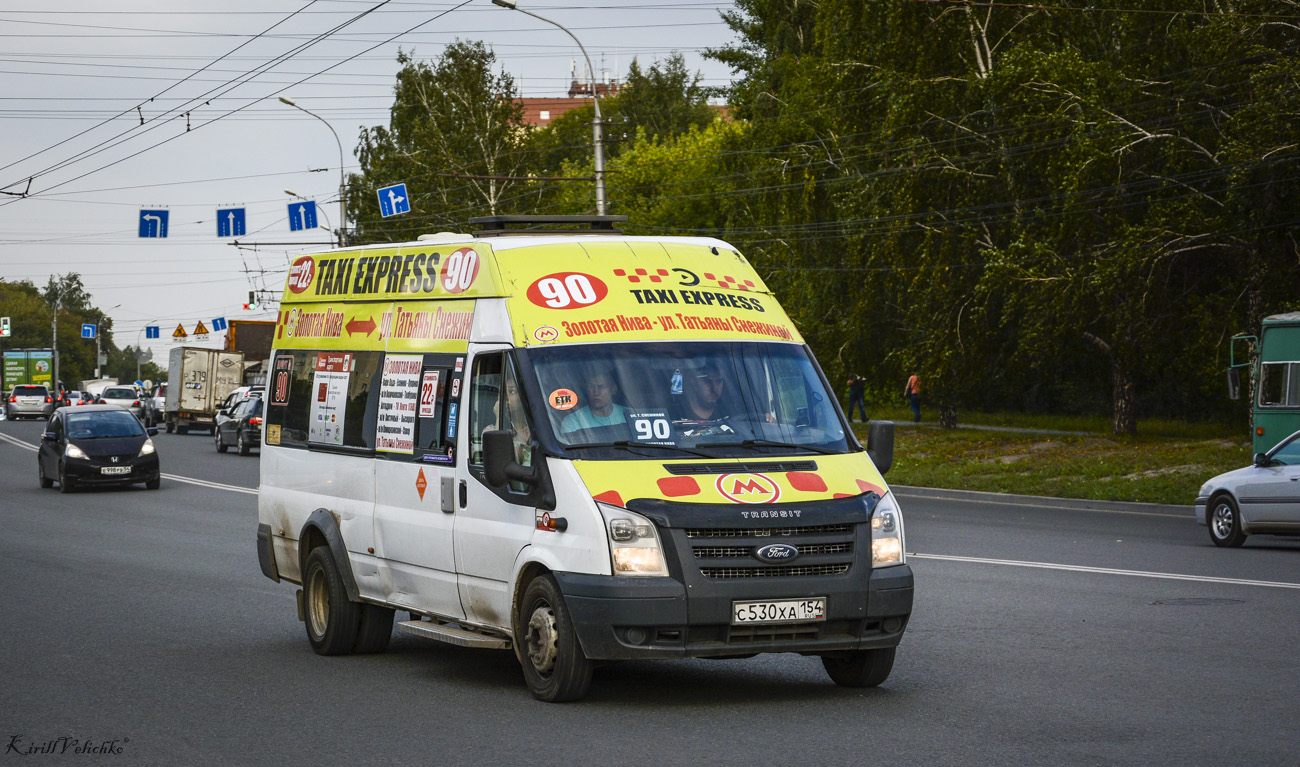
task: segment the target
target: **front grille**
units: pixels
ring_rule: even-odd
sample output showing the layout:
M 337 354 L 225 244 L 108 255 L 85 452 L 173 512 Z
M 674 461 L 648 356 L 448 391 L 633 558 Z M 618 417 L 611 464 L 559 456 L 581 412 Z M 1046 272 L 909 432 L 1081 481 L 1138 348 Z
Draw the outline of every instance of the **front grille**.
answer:
M 692 548 L 694 555 L 697 559 L 706 558 L 737 558 L 748 557 L 752 555 L 753 548 L 742 546 L 705 546 Z M 845 543 L 819 544 L 808 544 L 796 546 L 799 555 L 823 555 L 847 553 L 853 551 L 853 545 L 850 541 Z
M 770 567 L 700 567 L 701 572 L 706 578 L 717 579 L 730 579 L 837 575 L 848 572 L 852 563 L 837 563 L 835 564 Z
M 759 643 L 768 643 L 784 641 L 816 640 L 820 637 L 822 630 L 822 623 L 745 626 L 735 626 L 731 627 L 728 638 L 729 643 L 734 644 Z
M 744 528 L 708 528 L 686 529 L 687 538 L 738 538 L 755 537 L 828 535 L 852 533 L 853 524 L 837 524 L 800 527 Z
M 694 475 L 748 473 L 781 472 L 813 472 L 817 470 L 816 461 L 799 461 L 740 463 L 670 464 L 665 464 L 664 468 L 672 475 Z

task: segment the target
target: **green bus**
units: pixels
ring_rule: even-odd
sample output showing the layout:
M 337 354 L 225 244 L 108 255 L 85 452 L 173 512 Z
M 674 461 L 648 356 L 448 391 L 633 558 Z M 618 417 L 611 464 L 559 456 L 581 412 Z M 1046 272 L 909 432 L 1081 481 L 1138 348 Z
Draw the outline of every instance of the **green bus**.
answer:
M 1253 423 L 1253 453 L 1264 453 L 1300 428 L 1300 311 L 1266 317 L 1262 322 L 1260 336 L 1237 336 L 1232 339 L 1228 377 L 1230 398 L 1240 398 L 1240 368 L 1252 368 L 1256 385 L 1252 407 Z M 1250 356 L 1250 347 L 1253 343 L 1255 350 L 1253 362 Z

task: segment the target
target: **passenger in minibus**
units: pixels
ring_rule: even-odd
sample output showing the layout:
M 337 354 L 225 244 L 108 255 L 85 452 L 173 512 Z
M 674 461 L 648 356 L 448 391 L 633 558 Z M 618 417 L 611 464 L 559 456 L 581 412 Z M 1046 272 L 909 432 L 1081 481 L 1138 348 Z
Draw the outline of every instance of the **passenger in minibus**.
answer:
M 603 363 L 593 363 L 585 367 L 585 379 L 583 390 L 586 396 L 586 403 L 565 418 L 560 427 L 561 434 L 568 434 L 579 430 L 609 426 L 626 426 L 626 415 L 628 408 L 613 401 L 620 392 L 620 389 L 610 365 Z

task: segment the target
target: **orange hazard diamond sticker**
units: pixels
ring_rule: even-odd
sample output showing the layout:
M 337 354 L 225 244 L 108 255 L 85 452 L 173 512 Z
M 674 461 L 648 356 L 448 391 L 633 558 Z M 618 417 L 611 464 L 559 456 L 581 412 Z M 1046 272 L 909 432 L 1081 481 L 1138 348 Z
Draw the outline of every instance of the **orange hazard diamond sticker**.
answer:
M 422 467 L 419 471 L 415 485 L 421 500 L 422 500 L 428 485 L 428 483 L 426 479 Z

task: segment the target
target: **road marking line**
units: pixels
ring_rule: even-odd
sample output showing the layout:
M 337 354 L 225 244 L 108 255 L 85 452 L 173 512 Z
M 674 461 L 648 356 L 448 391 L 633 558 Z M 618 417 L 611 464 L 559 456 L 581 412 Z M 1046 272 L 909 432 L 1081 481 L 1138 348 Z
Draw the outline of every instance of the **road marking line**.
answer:
M 906 555 L 911 558 L 1031 568 L 1128 576 L 1236 585 L 1258 586 L 1293 589 L 1300 589 L 1300 583 L 1279 582 L 1154 572 L 1024 561 L 930 554 L 910 554 Z
M 166 473 L 161 473 L 162 477 L 174 481 L 202 486 L 210 488 L 255 495 L 259 494 L 257 489 L 215 482 Z M 15 446 L 34 452 L 38 452 L 39 448 L 36 446 L 6 434 L 0 434 L 0 439 Z
M 912 494 L 905 491 L 900 491 L 895 493 L 900 498 L 910 498 L 916 500 L 931 500 L 955 502 L 990 504 L 1013 508 L 1051 509 L 1113 514 L 1147 516 L 1153 516 L 1165 518 L 1184 519 L 1195 515 L 1192 511 L 1185 513 L 1170 513 L 1134 511 L 1115 509 L 1091 509 L 1070 506 L 1017 502 L 995 499 L 986 499 L 964 498 L 947 496 Z

